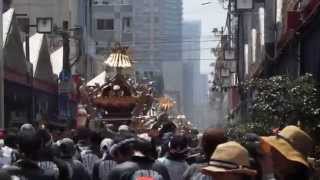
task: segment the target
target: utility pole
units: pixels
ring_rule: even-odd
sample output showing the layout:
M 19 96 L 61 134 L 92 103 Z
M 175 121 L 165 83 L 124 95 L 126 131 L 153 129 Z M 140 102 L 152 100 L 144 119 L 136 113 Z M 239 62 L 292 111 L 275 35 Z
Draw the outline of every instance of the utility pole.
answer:
M 67 75 L 71 75 L 71 70 L 69 58 L 70 52 L 69 34 L 68 29 L 69 31 L 68 22 L 69 21 L 64 21 L 63 24 L 62 39 L 63 37 L 63 70 L 66 71 L 64 72 L 69 74 Z M 69 76 L 68 77 L 69 79 Z
M 0 0 L 0 10 L 1 14 L 0 23 L 0 128 L 5 128 L 4 113 L 4 67 L 3 50 L 3 30 L 2 16 L 3 4 L 3 0 Z

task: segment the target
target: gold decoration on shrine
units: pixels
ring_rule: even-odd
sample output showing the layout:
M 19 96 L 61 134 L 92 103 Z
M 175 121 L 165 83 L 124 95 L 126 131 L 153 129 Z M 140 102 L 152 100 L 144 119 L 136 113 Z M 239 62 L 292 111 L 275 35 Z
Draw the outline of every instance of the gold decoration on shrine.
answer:
M 120 43 L 117 43 L 113 49 L 112 48 L 112 52 L 104 63 L 109 66 L 111 67 L 120 68 L 128 68 L 132 67 L 132 62 L 131 60 L 132 58 L 133 57 L 128 55 L 128 47 L 121 47 Z
M 160 108 L 166 111 L 170 110 L 175 106 L 175 102 L 170 98 L 166 96 L 164 97 L 159 98 L 159 104 Z

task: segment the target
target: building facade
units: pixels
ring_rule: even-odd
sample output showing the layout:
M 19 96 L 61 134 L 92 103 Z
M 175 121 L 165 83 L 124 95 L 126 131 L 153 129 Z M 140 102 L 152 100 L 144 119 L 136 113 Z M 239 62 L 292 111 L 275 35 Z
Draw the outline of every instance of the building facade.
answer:
M 237 63 L 236 80 L 241 82 L 258 77 L 266 78 L 277 75 L 285 75 L 293 79 L 310 72 L 318 81 L 320 80 L 319 65 L 319 54 L 316 48 L 318 48 L 319 32 L 318 26 L 320 14 L 320 4 L 318 0 L 304 0 L 300 1 L 282 0 L 271 0 L 269 1 L 254 1 L 252 9 L 247 9 L 243 11 L 237 11 L 236 17 L 232 18 L 231 23 L 236 25 L 231 34 L 235 39 L 236 45 L 234 49 L 236 56 Z M 250 103 L 251 95 L 244 93 L 237 86 L 234 81 L 230 81 L 229 88 L 227 88 L 228 93 L 232 93 L 228 97 L 235 97 L 235 94 L 240 94 L 238 105 L 233 104 L 232 108 L 238 112 L 241 118 L 246 119 L 248 114 L 248 108 Z
M 182 49 L 183 67 L 184 65 L 183 74 L 184 82 L 183 80 L 184 92 L 183 96 L 184 102 L 184 112 L 188 119 L 193 120 L 195 119 L 194 108 L 195 102 L 198 102 L 197 96 L 197 92 L 199 92 L 199 88 L 203 88 L 199 85 L 200 69 L 200 60 L 201 56 L 200 49 L 201 43 L 200 45 L 201 33 L 201 21 L 183 21 L 183 38 L 187 41 L 182 43 L 183 48 Z
M 159 60 L 162 65 L 162 68 L 164 80 L 164 93 L 172 97 L 176 102 L 178 113 L 184 113 L 184 87 L 184 78 L 183 73 L 184 67 L 182 59 L 182 53 L 183 43 L 182 39 L 183 27 L 182 23 L 183 4 L 182 0 L 163 0 L 159 5 L 159 20 L 160 28 L 159 37 L 157 42 L 159 49 Z
M 158 1 L 153 0 L 147 1 L 132 0 L 122 1 L 107 0 L 102 1 L 96 0 L 93 3 L 93 38 L 96 44 L 96 59 L 102 64 L 116 42 L 120 42 L 121 45 L 130 47 L 130 52 L 136 63 L 136 68 L 142 75 L 145 72 L 156 71 L 157 69 L 155 65 L 156 60 L 159 54 L 159 50 L 157 47 L 156 41 L 159 36 L 158 34 L 159 30 L 159 16 Z M 104 70 L 102 65 L 100 71 Z
M 91 32 L 92 21 L 91 12 L 92 10 L 90 0 L 14 0 L 12 6 L 15 10 L 19 24 L 22 27 L 27 24 L 35 26 L 37 18 L 42 17 L 51 17 L 53 20 L 53 33 L 48 36 L 48 43 L 50 52 L 54 52 L 62 46 L 62 40 L 60 35 L 57 35 L 57 31 L 62 29 L 63 22 L 67 22 L 70 29 L 70 34 L 76 38 L 70 38 L 70 62 L 77 62 L 72 68 L 73 73 L 80 74 L 85 79 L 92 79 L 96 74 L 97 65 L 92 59 L 92 42 L 91 38 L 92 30 Z M 36 28 L 30 28 L 30 37 L 36 32 Z M 25 35 L 22 31 L 22 39 L 24 40 Z
M 29 28 L 30 46 L 30 59 L 27 59 L 27 63 L 31 64 L 32 68 L 28 67 L 28 71 L 38 68 L 40 62 L 41 68 L 40 69 L 43 75 L 39 76 L 49 75 L 52 70 L 54 81 L 54 92 L 48 92 L 39 91 L 33 86 L 30 87 L 32 93 L 34 93 L 34 104 L 31 108 L 26 110 L 31 120 L 40 119 L 55 120 L 53 122 L 65 125 L 71 125 L 74 118 L 78 101 L 75 94 L 74 86 L 76 81 L 72 77 L 80 77 L 86 80 L 90 79 L 96 75 L 96 63 L 92 59 L 90 52 L 91 33 L 91 1 L 83 0 L 25 0 L 27 1 L 19 0 L 13 2 L 11 6 L 14 10 L 17 21 L 20 37 L 25 42 L 27 35 L 25 27 Z M 53 22 L 53 33 L 47 34 L 41 50 L 46 50 L 46 56 L 39 56 L 35 63 L 31 61 L 34 57 L 38 57 L 33 52 L 38 45 L 31 37 L 37 36 L 34 26 L 37 22 L 37 18 L 46 17 L 52 18 Z M 63 41 L 60 33 L 64 24 L 68 24 L 69 44 L 70 49 L 69 60 L 71 67 L 71 74 L 66 81 L 63 75 L 64 67 Z M 35 83 L 37 79 L 35 75 L 32 79 Z M 12 116 L 16 116 L 8 114 L 7 117 Z M 46 66 L 41 65 L 45 62 Z

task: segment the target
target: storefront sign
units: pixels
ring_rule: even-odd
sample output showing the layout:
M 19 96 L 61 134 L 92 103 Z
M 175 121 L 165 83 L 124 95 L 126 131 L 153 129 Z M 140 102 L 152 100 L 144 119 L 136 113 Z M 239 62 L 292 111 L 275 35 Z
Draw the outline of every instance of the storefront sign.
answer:
M 249 10 L 253 9 L 253 0 L 236 0 L 236 9 L 239 10 Z

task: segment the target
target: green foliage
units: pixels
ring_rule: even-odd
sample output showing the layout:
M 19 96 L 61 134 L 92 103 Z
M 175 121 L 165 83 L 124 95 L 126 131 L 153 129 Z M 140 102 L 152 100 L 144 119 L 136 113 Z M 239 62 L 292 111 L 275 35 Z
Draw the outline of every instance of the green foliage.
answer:
M 296 125 L 298 124 L 316 139 L 320 139 L 317 136 L 319 128 L 320 106 L 320 93 L 317 82 L 313 78 L 311 74 L 307 74 L 297 79 L 293 80 L 285 76 L 275 76 L 268 79 L 253 79 L 242 84 L 245 93 L 250 97 L 249 106 L 250 118 L 228 125 L 231 127 L 230 137 L 231 136 L 236 139 L 241 139 L 243 133 L 250 132 L 254 132 L 260 135 L 267 135 L 271 133 L 273 129 L 286 126 L 287 125 Z

